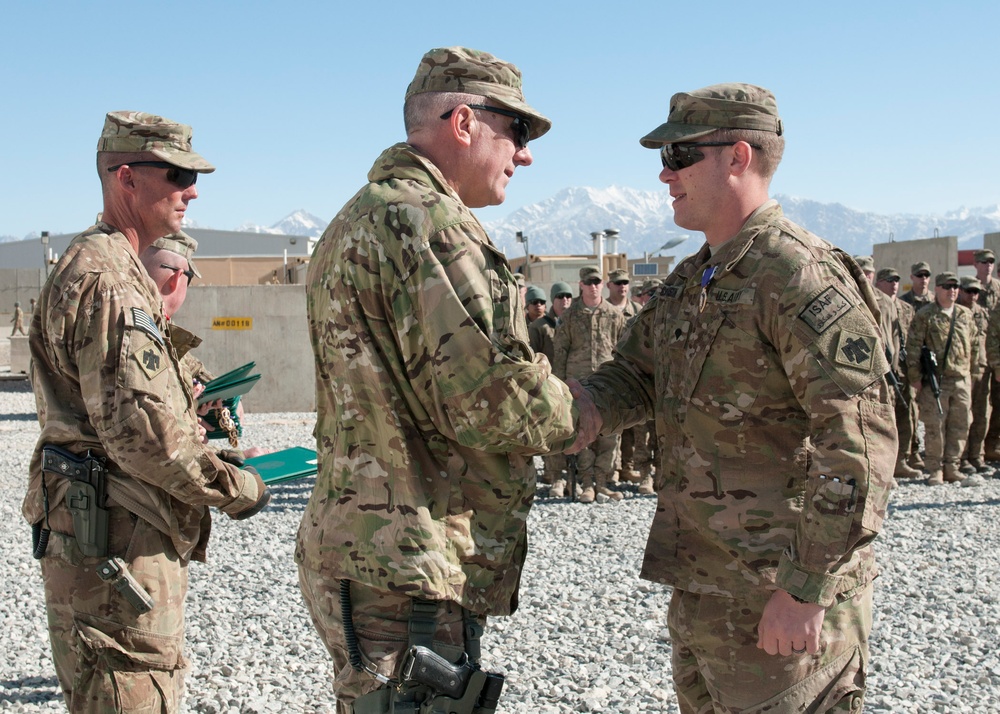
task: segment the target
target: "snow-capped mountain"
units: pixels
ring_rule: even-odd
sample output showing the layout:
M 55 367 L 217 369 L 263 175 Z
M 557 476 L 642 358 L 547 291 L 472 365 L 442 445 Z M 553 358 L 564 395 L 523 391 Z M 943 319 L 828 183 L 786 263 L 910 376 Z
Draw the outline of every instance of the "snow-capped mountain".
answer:
M 303 209 L 300 209 L 290 214 L 274 225 L 267 227 L 251 224 L 246 224 L 236 227 L 235 231 L 257 233 L 271 233 L 300 236 L 319 237 L 328 225 L 329 221 L 321 219 Z

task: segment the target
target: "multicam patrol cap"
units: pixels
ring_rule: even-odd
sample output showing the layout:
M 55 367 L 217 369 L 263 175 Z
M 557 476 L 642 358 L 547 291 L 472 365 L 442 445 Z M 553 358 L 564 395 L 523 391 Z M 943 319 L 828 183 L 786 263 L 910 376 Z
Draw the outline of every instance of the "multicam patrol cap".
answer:
M 960 285 L 960 282 L 957 276 L 954 272 L 946 271 L 936 275 L 935 280 L 935 286 L 939 286 Z
M 875 272 L 875 264 L 872 256 L 860 255 L 854 257 L 854 259 L 864 272 Z
M 194 238 L 182 231 L 157 239 L 151 247 L 162 249 L 178 254 L 186 259 L 190 268 L 198 279 L 202 277 L 200 273 L 193 262 L 193 256 L 198 246 L 198 242 Z
M 201 173 L 212 173 L 216 168 L 191 149 L 192 130 L 190 126 L 172 121 L 163 117 L 142 112 L 126 111 L 108 112 L 97 148 L 98 152 L 150 153 L 165 162 Z
M 921 261 L 914 263 L 911 267 L 911 275 L 916 276 L 920 274 L 921 272 L 925 272 L 928 276 L 932 273 L 930 266 L 927 262 Z
M 524 115 L 530 119 L 530 140 L 537 139 L 549 131 L 553 122 L 526 103 L 522 90 L 522 76 L 520 70 L 513 64 L 503 61 L 488 53 L 463 47 L 434 48 L 423 56 L 415 75 L 407 89 L 405 99 L 423 92 L 453 92 L 479 95 L 489 98 L 501 106 Z
M 996 262 L 995 255 L 993 251 L 989 249 L 975 250 L 974 257 L 974 261 L 977 263 L 984 263 L 990 261 Z
M 641 145 L 647 148 L 657 149 L 666 144 L 693 140 L 711 133 L 721 128 L 769 131 L 781 135 L 783 130 L 774 95 L 767 89 L 744 83 L 726 83 L 714 85 L 693 91 L 674 94 L 671 99 L 668 120 L 640 140 Z
M 976 276 L 967 276 L 960 279 L 960 287 L 963 291 L 971 290 L 982 291 L 982 284 Z
M 553 284 L 550 290 L 550 297 L 552 301 L 559 297 L 564 296 L 572 297 L 572 288 L 568 283 L 560 281 Z
M 893 268 L 881 268 L 877 273 L 876 277 L 876 281 L 882 281 L 889 280 L 894 277 L 898 279 L 901 277 L 898 272 Z
M 593 278 L 603 279 L 601 269 L 596 266 L 587 266 L 579 269 L 580 280 L 583 281 Z
M 623 269 L 617 269 L 610 272 L 608 280 L 609 283 L 618 283 L 623 282 L 628 283 L 630 280 L 628 271 Z
M 662 285 L 662 280 L 656 278 L 652 278 L 645 281 L 642 286 L 642 293 L 651 295 L 656 289 Z

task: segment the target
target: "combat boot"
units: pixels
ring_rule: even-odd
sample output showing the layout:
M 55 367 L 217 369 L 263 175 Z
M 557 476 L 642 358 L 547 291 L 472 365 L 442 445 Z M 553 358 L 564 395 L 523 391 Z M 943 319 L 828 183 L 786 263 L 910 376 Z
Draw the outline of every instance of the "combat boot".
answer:
M 622 493 L 608 488 L 607 478 L 599 475 L 596 479 L 596 492 L 605 496 L 614 501 L 620 501 L 624 498 Z
M 927 479 L 926 484 L 932 486 L 943 485 L 944 481 L 943 474 L 941 470 L 935 470 L 930 473 Z
M 945 482 L 952 483 L 963 481 L 966 477 L 965 473 L 961 473 L 955 464 L 949 464 L 944 464 L 943 471 L 943 478 Z
M 994 444 L 995 445 L 987 445 L 985 448 L 985 457 L 986 461 L 995 462 L 1000 462 L 1000 447 Z
M 915 478 L 919 478 L 923 476 L 922 472 L 909 466 L 904 459 L 900 459 L 897 464 L 894 473 L 894 477 L 898 479 L 901 478 L 910 479 Z
M 960 466 L 959 471 L 964 474 L 969 475 L 975 474 L 977 472 L 977 468 L 971 464 L 969 460 L 963 460 Z
M 596 496 L 594 489 L 588 485 L 579 495 L 578 500 L 581 503 L 594 503 Z
M 921 470 L 925 468 L 925 463 L 919 453 L 915 451 L 909 458 L 909 463 L 912 467 L 916 469 Z
M 642 495 L 653 495 L 655 492 L 653 484 L 653 476 L 650 474 L 643 478 L 638 488 L 638 493 Z
M 549 496 L 555 498 L 561 498 L 565 497 L 565 491 L 567 484 L 565 479 L 557 479 L 552 485 L 549 491 Z
M 629 483 L 635 484 L 639 484 L 643 481 L 643 477 L 641 473 L 637 470 L 634 467 L 625 471 L 623 475 L 625 481 Z

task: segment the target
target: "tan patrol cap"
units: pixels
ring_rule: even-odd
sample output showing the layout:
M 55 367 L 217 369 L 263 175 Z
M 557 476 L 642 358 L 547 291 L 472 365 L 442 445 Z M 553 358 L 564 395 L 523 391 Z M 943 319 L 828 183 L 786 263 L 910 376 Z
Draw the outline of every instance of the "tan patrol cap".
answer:
M 630 278 L 627 270 L 621 269 L 617 269 L 609 272 L 608 283 L 629 282 Z
M 667 121 L 639 140 L 645 148 L 659 149 L 664 144 L 689 141 L 709 134 L 721 128 L 758 130 L 772 132 L 780 136 L 783 130 L 774 95 L 768 90 L 757 86 L 743 83 L 723 83 L 692 91 L 674 94 L 671 99 Z
M 875 272 L 875 264 L 872 256 L 863 255 L 854 256 L 854 259 L 862 270 L 868 272 Z
M 212 173 L 216 168 L 194 151 L 191 144 L 192 130 L 190 126 L 148 113 L 131 111 L 108 112 L 97 148 L 98 152 L 150 153 L 165 162 L 201 173 Z
M 406 91 L 405 98 L 424 92 L 453 92 L 480 95 L 491 99 L 499 105 L 523 115 L 529 119 L 531 129 L 528 139 L 535 140 L 549 131 L 553 122 L 526 103 L 522 90 L 522 76 L 520 70 L 513 64 L 503 61 L 488 53 L 463 47 L 434 48 L 424 55 L 411 82 Z
M 603 279 L 601 269 L 596 266 L 587 266 L 579 269 L 580 280 L 584 281 L 591 278 Z
M 980 291 L 982 290 L 982 284 L 977 277 L 972 276 L 962 277 L 960 283 L 961 290 L 968 290 L 972 289 Z
M 935 278 L 935 286 L 957 285 L 961 284 L 957 276 L 954 272 L 947 271 L 938 274 Z
M 978 263 L 981 262 L 986 262 L 989 260 L 996 261 L 995 256 L 993 251 L 989 249 L 983 249 L 975 251 L 974 256 L 974 261 Z
M 929 276 L 932 272 L 930 266 L 927 262 L 921 261 L 920 262 L 914 263 L 911 267 L 911 275 L 917 275 L 921 272 L 926 272 Z
M 198 246 L 198 242 L 194 238 L 182 231 L 178 232 L 158 239 L 152 243 L 152 247 L 169 251 L 177 254 L 183 257 L 187 260 L 189 267 L 198 278 L 202 277 L 200 273 L 193 262 L 193 256 Z
M 876 277 L 876 281 L 881 281 L 888 280 L 894 277 L 898 279 L 901 277 L 898 272 L 893 268 L 881 268 L 877 273 Z

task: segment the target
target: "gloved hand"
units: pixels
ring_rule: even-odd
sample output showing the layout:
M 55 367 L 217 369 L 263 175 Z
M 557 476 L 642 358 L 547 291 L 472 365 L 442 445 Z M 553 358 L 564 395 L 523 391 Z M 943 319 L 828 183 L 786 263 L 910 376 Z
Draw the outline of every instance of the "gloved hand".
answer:
M 241 468 L 244 468 L 245 456 L 241 451 L 233 449 L 222 449 L 217 452 L 218 458 L 226 462 Z M 250 470 L 249 468 L 243 470 Z
M 250 466 L 243 465 L 242 469 L 244 472 L 252 474 L 257 483 L 259 496 L 258 500 L 250 507 L 236 514 L 230 516 L 235 520 L 244 520 L 255 515 L 265 508 L 271 499 L 271 494 L 269 490 L 262 480 L 257 470 Z

